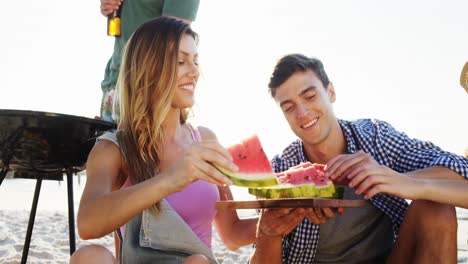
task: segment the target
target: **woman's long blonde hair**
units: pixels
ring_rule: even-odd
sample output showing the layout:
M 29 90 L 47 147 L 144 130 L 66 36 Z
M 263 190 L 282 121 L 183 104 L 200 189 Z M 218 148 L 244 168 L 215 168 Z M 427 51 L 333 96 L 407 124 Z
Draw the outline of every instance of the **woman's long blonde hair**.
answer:
M 170 109 L 177 79 L 179 43 L 185 34 L 191 35 L 197 42 L 198 36 L 187 23 L 171 18 L 158 18 L 149 21 L 140 26 L 133 34 L 125 46 L 117 86 L 117 95 L 114 104 L 114 115 L 118 124 L 117 138 L 128 170 L 128 174 L 131 184 L 136 184 L 151 178 L 158 172 L 160 161 L 158 153 L 163 140 L 163 129 L 162 124 Z M 182 124 L 186 122 L 189 109 L 183 109 L 180 118 Z

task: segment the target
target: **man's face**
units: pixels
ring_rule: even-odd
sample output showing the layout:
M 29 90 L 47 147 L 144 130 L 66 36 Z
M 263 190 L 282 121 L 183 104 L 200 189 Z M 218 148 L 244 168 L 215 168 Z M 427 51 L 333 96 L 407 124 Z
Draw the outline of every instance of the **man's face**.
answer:
M 304 72 L 296 72 L 282 84 L 277 89 L 274 99 L 279 105 L 290 126 L 294 133 L 306 143 L 313 145 L 323 142 L 330 134 L 333 125 L 336 121 L 333 111 L 332 104 L 335 100 L 335 92 L 331 82 L 327 87 L 323 87 L 322 83 L 315 73 L 311 69 Z

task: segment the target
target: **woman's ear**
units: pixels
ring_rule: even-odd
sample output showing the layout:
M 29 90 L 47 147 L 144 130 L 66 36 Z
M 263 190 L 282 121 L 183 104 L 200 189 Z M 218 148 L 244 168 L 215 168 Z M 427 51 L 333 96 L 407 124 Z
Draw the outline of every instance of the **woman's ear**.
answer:
M 333 103 L 336 101 L 336 95 L 332 81 L 331 83 L 330 81 L 327 87 L 327 93 L 330 99 L 330 102 Z

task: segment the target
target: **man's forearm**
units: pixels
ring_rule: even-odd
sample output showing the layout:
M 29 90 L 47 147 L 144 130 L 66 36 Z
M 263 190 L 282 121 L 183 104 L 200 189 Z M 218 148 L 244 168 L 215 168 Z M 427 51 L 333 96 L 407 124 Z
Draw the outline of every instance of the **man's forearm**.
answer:
M 261 264 L 265 263 L 272 264 L 282 264 L 282 237 L 280 236 L 273 237 L 264 235 L 258 233 L 256 241 L 256 246 L 251 257 L 250 264 Z
M 440 179 L 422 179 L 422 190 L 420 199 L 428 200 L 441 203 L 464 208 L 468 208 L 468 180 L 450 180 Z
M 413 178 L 418 179 L 439 179 L 458 180 L 463 178 L 463 177 L 454 171 L 446 167 L 442 166 L 432 166 L 430 167 L 405 173 L 407 175 Z

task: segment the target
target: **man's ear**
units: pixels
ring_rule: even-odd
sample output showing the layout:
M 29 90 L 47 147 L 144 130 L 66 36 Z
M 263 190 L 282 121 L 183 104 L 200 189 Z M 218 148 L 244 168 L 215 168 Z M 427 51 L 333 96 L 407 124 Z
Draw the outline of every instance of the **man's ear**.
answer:
M 336 95 L 334 87 L 332 82 L 329 82 L 329 83 L 327 87 L 327 93 L 330 99 L 330 102 L 333 103 L 336 101 Z

